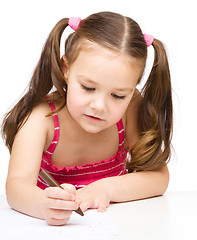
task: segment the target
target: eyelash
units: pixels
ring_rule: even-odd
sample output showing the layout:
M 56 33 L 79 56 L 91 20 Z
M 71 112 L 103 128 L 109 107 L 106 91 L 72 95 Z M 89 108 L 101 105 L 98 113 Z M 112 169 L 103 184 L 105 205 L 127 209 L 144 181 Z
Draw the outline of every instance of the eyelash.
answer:
M 120 99 L 121 100 L 125 99 L 125 96 L 121 96 L 114 94 L 111 95 L 116 99 Z
M 120 99 L 121 100 L 125 99 L 125 96 L 120 96 L 112 93 L 111 95 L 116 99 L 119 100 Z M 96 89 L 94 88 L 90 88 L 85 86 L 81 84 L 82 89 L 86 90 L 87 91 L 93 91 Z
M 90 88 L 83 85 L 81 85 L 82 88 L 87 91 L 94 91 L 96 89 L 94 88 Z

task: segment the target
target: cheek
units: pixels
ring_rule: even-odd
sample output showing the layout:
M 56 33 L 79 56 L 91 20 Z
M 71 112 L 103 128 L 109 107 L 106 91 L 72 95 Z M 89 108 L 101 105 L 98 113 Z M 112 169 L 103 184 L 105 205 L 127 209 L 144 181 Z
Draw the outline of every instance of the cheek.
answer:
M 67 94 L 67 107 L 68 109 L 73 111 L 74 110 L 76 111 L 80 107 L 80 103 L 79 98 L 77 95 L 69 94 L 69 91 Z
M 84 102 L 82 101 L 83 99 L 81 96 L 81 94 L 80 89 L 79 89 L 75 86 L 70 86 L 69 88 L 68 86 L 67 93 L 67 107 L 70 113 L 71 113 L 77 114 L 77 112 L 81 111 L 82 107 L 84 106 Z M 72 88 L 72 91 L 69 90 Z
M 115 123 L 119 121 L 123 116 L 126 110 L 128 105 L 127 103 L 122 103 L 124 104 L 120 104 L 116 105 L 118 104 L 113 104 L 113 106 L 111 106 L 111 112 L 110 110 L 111 114 L 111 119 L 115 119 L 114 120 Z

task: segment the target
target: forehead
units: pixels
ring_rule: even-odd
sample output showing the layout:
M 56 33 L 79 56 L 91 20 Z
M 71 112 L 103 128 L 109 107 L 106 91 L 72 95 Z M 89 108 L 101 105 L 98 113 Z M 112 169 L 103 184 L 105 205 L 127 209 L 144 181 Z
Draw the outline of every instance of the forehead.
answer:
M 101 46 L 95 43 L 90 43 L 92 44 L 87 44 L 84 49 L 80 51 L 78 56 L 74 62 L 70 66 L 70 70 L 73 70 L 77 74 L 88 76 L 90 78 L 97 79 L 104 78 L 109 79 L 111 78 L 119 80 L 126 79 L 130 79 L 137 82 L 141 73 L 141 70 L 139 66 L 139 60 L 137 60 L 117 51 L 108 49 Z

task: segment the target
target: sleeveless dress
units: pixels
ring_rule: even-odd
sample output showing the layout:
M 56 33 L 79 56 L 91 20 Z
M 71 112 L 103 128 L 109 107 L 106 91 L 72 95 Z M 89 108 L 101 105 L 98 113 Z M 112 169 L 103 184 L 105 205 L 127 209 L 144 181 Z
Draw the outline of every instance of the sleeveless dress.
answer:
M 53 115 L 54 125 L 54 136 L 52 141 L 46 152 L 43 153 L 42 158 L 40 170 L 44 169 L 48 171 L 54 178 L 59 184 L 66 183 L 72 184 L 78 189 L 87 185 L 93 182 L 103 178 L 122 175 L 127 173 L 125 166 L 126 156 L 127 158 L 127 152 L 124 148 L 124 128 L 123 124 L 122 119 L 116 124 L 118 129 L 119 137 L 119 146 L 118 151 L 112 158 L 93 163 L 88 163 L 81 166 L 76 165 L 72 167 L 59 167 L 54 165 L 51 160 L 51 157 L 55 149 L 58 142 L 60 131 L 60 127 L 57 113 Z M 39 188 L 44 189 L 49 186 L 38 176 L 37 185 Z M 52 101 L 48 101 L 52 111 L 56 110 L 54 103 Z

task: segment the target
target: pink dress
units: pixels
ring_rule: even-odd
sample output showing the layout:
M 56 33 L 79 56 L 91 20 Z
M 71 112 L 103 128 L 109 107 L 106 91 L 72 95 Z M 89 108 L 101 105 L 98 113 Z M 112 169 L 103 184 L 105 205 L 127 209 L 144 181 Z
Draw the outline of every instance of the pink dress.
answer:
M 97 180 L 108 177 L 122 175 L 127 173 L 125 166 L 125 160 L 128 152 L 124 150 L 124 127 L 121 119 L 117 124 L 117 127 L 119 135 L 119 147 L 118 151 L 112 158 L 93 163 L 88 163 L 81 166 L 76 165 L 72 167 L 60 167 L 53 165 L 52 160 L 51 162 L 51 157 L 55 149 L 58 142 L 60 131 L 58 116 L 57 114 L 53 114 L 54 124 L 54 136 L 52 141 L 47 151 L 43 153 L 40 170 L 45 169 L 52 175 L 59 184 L 66 183 L 73 184 L 77 189 L 85 186 Z M 38 177 L 37 186 L 41 188 L 42 190 L 49 186 L 41 179 L 43 178 Z M 52 111 L 55 111 L 55 106 L 53 102 L 49 101 L 50 106 Z

